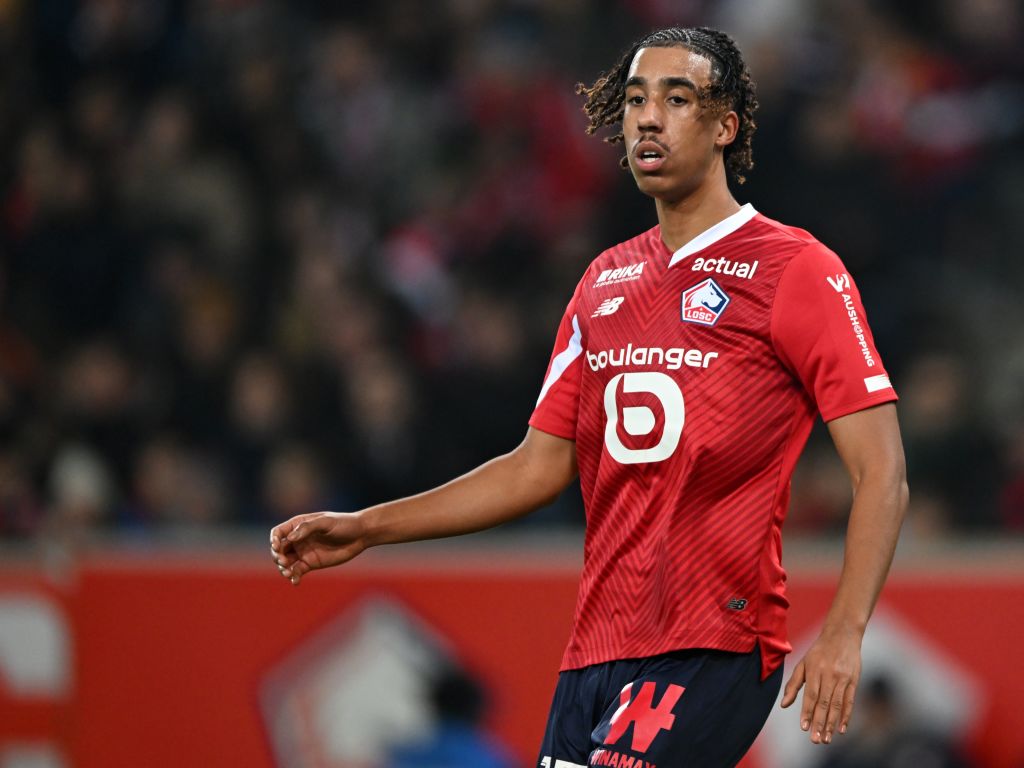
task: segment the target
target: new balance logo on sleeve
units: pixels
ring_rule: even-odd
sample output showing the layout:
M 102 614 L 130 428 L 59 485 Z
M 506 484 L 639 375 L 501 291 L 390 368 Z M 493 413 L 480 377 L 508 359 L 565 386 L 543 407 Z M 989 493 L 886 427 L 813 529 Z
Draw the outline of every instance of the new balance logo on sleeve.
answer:
M 624 301 L 624 297 L 620 296 L 618 297 L 610 298 L 603 301 L 597 308 L 591 316 L 591 317 L 595 317 L 611 315 L 617 311 Z

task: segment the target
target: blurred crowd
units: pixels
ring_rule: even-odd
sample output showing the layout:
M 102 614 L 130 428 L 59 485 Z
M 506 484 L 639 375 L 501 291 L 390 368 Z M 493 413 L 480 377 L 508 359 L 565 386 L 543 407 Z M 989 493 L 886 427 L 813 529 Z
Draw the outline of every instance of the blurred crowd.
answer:
M 0 538 L 86 537 L 93 532 L 148 533 L 226 525 L 264 526 L 303 511 L 352 508 L 429 487 L 515 446 L 525 432 L 563 308 L 585 266 L 602 250 L 655 224 L 653 207 L 618 166 L 619 149 L 587 136 L 575 82 L 594 80 L 637 35 L 666 24 L 721 26 L 737 39 L 757 80 L 762 105 L 754 144 L 755 170 L 735 195 L 771 217 L 808 229 L 842 256 L 860 284 L 877 341 L 899 392 L 913 499 L 907 536 L 927 539 L 962 533 L 1024 533 L 1024 148 L 1024 11 L 1018 0 L 756 0 L 392 0 L 376 3 L 255 0 L 0 0 Z M 838 533 L 848 511 L 849 482 L 823 430 L 816 432 L 796 478 L 789 530 Z M 521 525 L 573 527 L 583 522 L 577 495 L 567 496 Z

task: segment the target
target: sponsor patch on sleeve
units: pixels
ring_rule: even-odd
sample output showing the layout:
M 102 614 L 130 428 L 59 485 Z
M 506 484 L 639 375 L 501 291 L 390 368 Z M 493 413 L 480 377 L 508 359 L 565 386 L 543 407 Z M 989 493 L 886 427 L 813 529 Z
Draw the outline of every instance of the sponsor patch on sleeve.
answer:
M 878 375 L 864 378 L 864 382 L 868 393 L 872 393 L 891 388 L 890 378 L 886 375 Z

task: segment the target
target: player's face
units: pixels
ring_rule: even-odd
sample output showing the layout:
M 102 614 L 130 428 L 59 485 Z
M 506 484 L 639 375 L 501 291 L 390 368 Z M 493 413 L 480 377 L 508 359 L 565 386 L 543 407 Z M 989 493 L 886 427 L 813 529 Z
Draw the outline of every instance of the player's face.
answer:
M 671 204 L 687 197 L 703 184 L 722 161 L 722 149 L 736 137 L 736 113 L 717 114 L 701 105 L 697 92 L 710 83 L 711 61 L 680 46 L 641 48 L 634 58 L 627 76 L 623 122 L 623 130 L 629 167 L 641 191 Z

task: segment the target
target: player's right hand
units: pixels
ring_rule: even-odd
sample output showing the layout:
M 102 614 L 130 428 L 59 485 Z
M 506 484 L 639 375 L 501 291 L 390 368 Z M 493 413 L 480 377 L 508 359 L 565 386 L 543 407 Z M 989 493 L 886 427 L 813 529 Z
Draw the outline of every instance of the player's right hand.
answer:
M 342 564 L 354 558 L 366 548 L 361 513 L 316 512 L 297 516 L 274 527 L 270 533 L 271 553 L 281 575 L 295 585 L 299 584 L 303 575 L 314 570 Z

